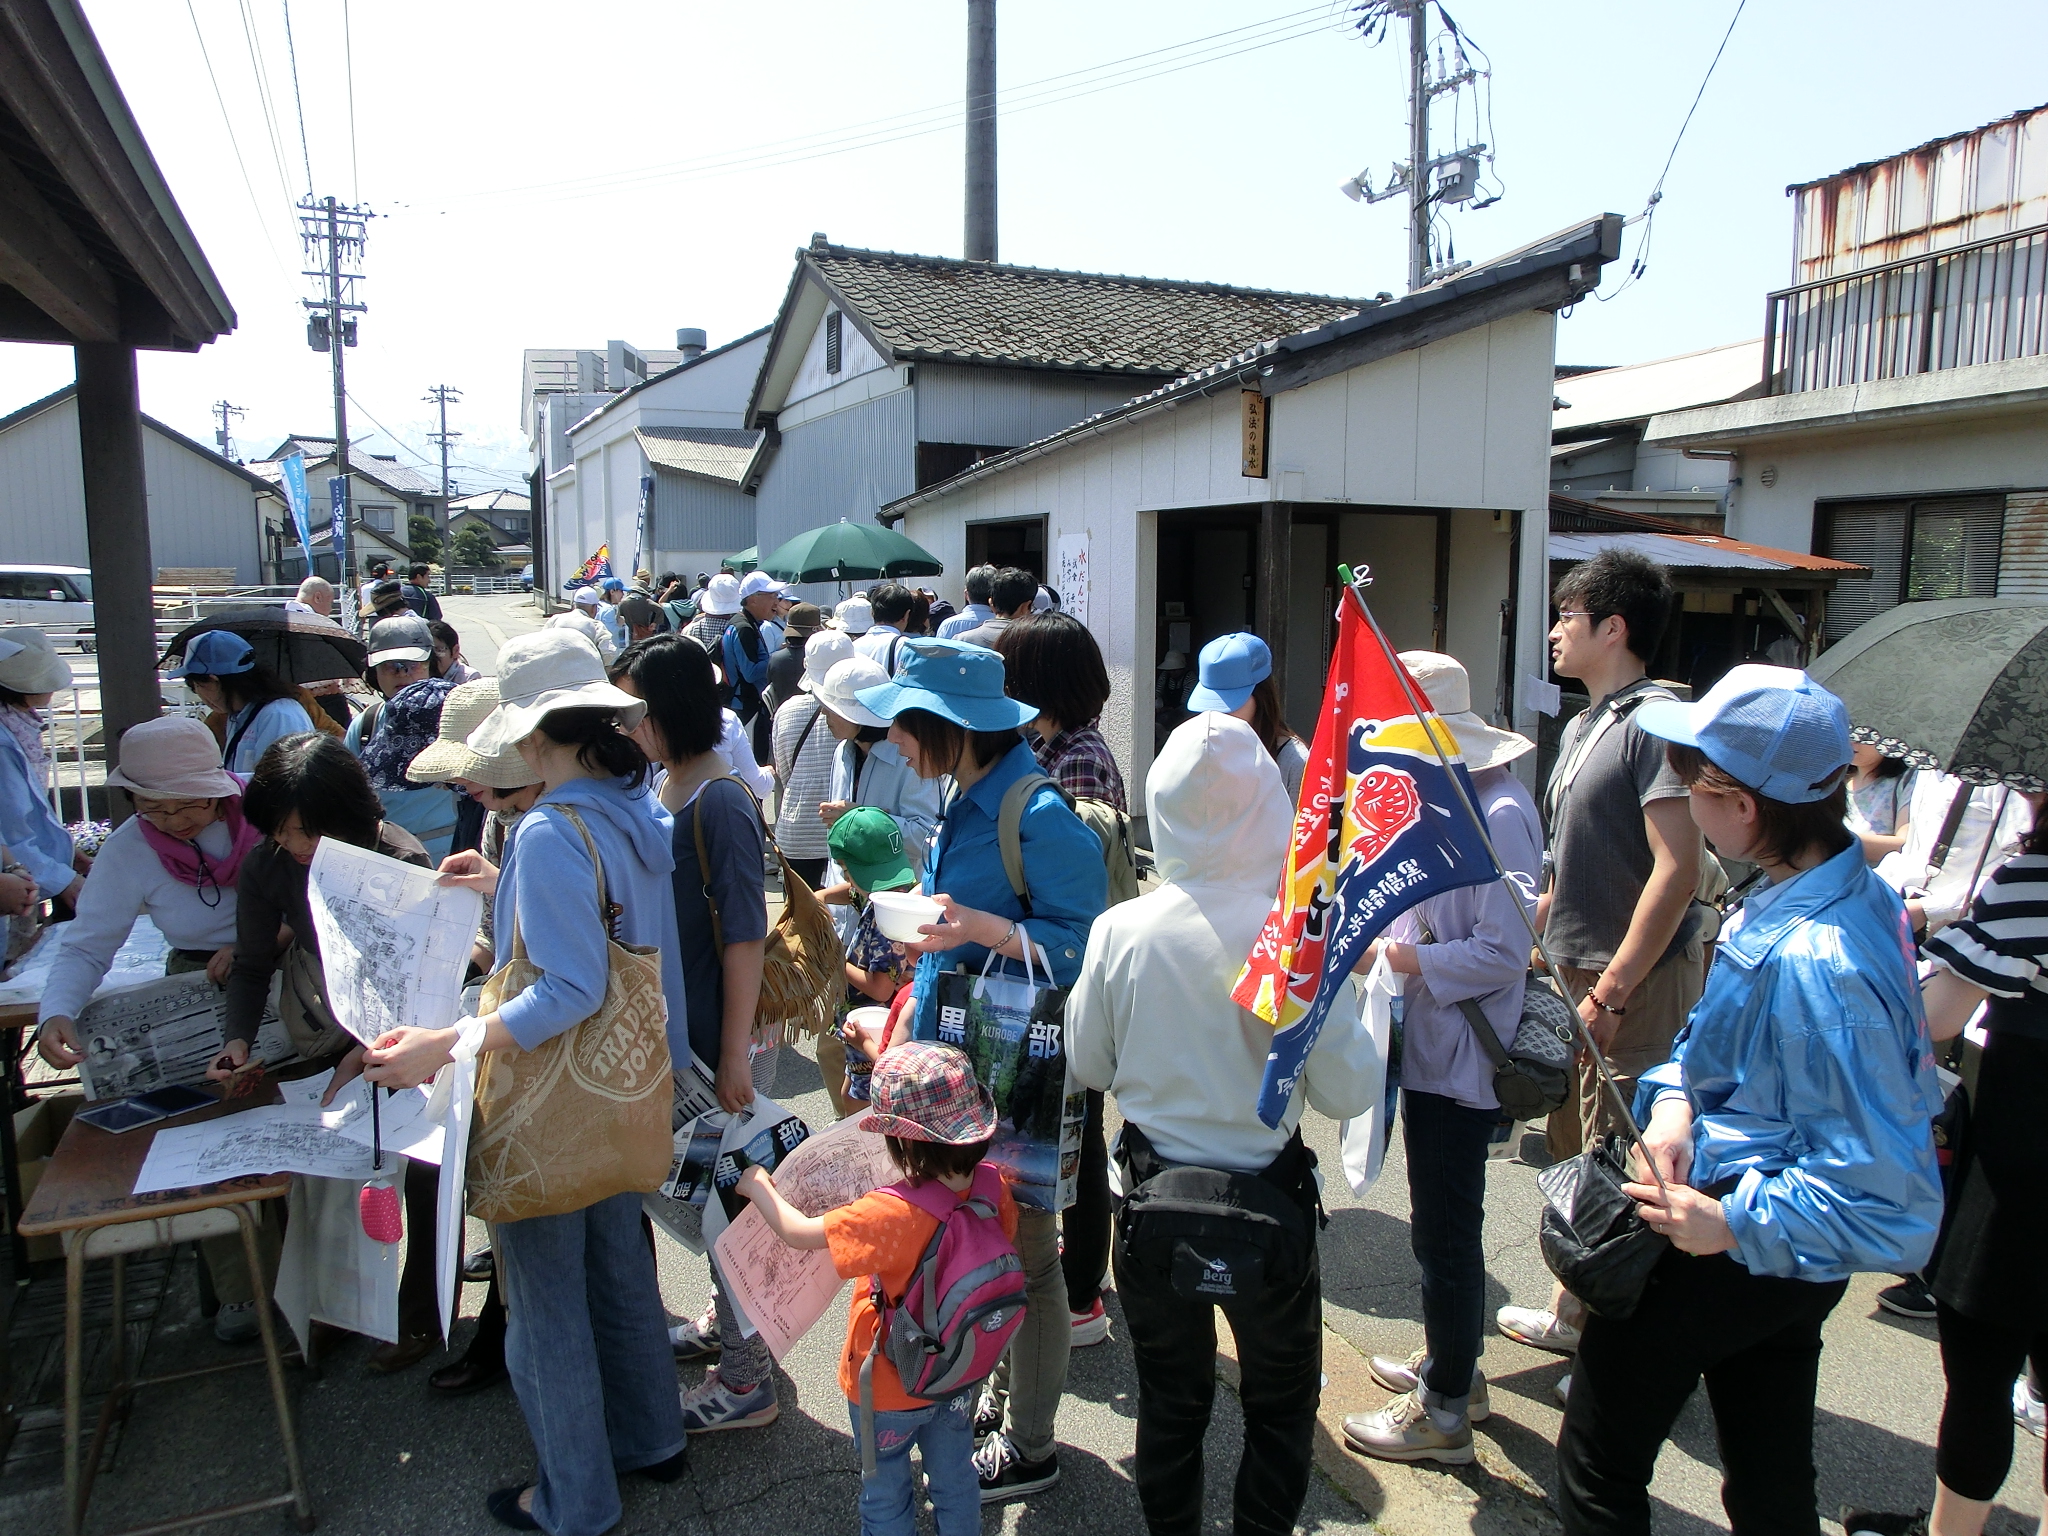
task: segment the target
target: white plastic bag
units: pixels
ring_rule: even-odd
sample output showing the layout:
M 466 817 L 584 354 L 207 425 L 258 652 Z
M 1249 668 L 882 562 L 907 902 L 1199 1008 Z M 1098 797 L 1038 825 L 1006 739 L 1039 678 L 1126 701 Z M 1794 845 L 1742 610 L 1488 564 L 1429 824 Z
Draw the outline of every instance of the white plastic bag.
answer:
M 1389 967 L 1383 950 L 1361 986 L 1360 1016 L 1377 1052 L 1385 1085 L 1382 1100 L 1362 1116 L 1344 1121 L 1340 1127 L 1340 1150 L 1345 1176 L 1355 1194 L 1362 1196 L 1374 1185 L 1382 1169 L 1398 1087 L 1398 1075 L 1389 1065 L 1396 1013 L 1403 997 L 1404 977 Z

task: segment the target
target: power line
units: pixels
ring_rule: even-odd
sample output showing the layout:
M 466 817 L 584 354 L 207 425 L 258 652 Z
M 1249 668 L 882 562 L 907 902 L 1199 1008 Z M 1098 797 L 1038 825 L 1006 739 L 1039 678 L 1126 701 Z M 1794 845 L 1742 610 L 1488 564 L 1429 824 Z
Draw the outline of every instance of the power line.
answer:
M 345 73 L 347 94 L 352 190 L 352 200 L 360 202 L 359 172 L 357 154 L 356 120 L 352 62 L 352 35 L 349 0 L 342 0 L 342 13 L 344 28 Z
M 267 249 L 282 278 L 290 285 L 291 277 L 270 236 L 269 226 L 256 193 L 213 66 L 193 4 L 193 0 L 185 0 L 195 36 L 248 197 Z
M 310 152 L 305 123 L 300 78 L 296 60 L 296 53 L 289 13 L 289 0 L 282 0 L 282 11 L 287 43 L 299 132 L 306 175 L 307 196 L 312 196 L 313 176 L 310 163 Z
M 285 169 L 285 156 L 282 137 L 277 125 L 274 105 L 256 36 L 254 18 L 247 0 L 240 0 L 240 12 L 258 100 L 264 118 L 280 189 L 287 201 L 291 201 L 290 178 Z

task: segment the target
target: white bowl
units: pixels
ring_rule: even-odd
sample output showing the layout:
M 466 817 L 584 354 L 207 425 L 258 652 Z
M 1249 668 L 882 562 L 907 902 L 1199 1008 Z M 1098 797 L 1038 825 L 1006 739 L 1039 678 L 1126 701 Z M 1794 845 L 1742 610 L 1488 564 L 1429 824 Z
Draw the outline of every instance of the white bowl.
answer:
M 878 928 L 885 937 L 902 942 L 914 942 L 926 936 L 919 932 L 920 925 L 938 924 L 944 914 L 941 905 L 929 897 L 913 892 L 875 892 L 870 897 Z

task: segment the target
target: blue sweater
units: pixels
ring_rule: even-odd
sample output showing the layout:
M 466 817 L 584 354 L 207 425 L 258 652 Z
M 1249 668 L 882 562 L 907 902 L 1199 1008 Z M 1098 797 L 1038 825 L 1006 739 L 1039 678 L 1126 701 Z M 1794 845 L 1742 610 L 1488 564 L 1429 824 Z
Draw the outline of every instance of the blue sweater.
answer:
M 523 1049 L 531 1049 L 593 1015 L 602 1003 L 608 975 L 608 942 L 599 917 L 595 872 L 582 836 L 557 807 L 572 807 L 580 814 L 600 854 L 611 901 L 623 907 L 618 936 L 621 942 L 660 948 L 664 995 L 672 1000 L 669 1028 L 672 1049 L 687 1050 L 686 1022 L 676 1001 L 685 995 L 677 945 L 673 886 L 672 818 L 647 791 L 629 792 L 621 780 L 578 779 L 549 792 L 513 828 L 494 905 L 494 928 L 502 947 L 499 960 L 509 957 L 514 924 L 530 960 L 543 973 L 533 985 L 500 1009 L 500 1018 Z
M 1029 939 L 1049 956 L 1054 984 L 1070 987 L 1077 979 L 1091 924 L 1106 906 L 1106 879 L 1101 842 L 1051 785 L 1041 787 L 1026 805 L 1019 825 L 1026 884 L 1032 900 L 1028 917 L 1004 871 L 999 848 L 997 818 L 1005 792 L 1021 777 L 1041 771 L 1030 747 L 1021 740 L 970 789 L 954 797 L 937 832 L 921 888 L 928 894 L 943 892 L 962 905 L 1023 921 Z M 940 972 L 964 964 L 978 973 L 989 953 L 982 945 L 966 944 L 948 952 L 921 956 L 916 970 L 913 1039 L 937 1040 L 936 982 Z M 1023 963 L 1004 960 L 996 968 L 1022 978 Z
M 36 881 L 41 899 L 61 894 L 74 879 L 72 838 L 54 814 L 42 783 L 11 731 L 0 727 L 0 842 Z

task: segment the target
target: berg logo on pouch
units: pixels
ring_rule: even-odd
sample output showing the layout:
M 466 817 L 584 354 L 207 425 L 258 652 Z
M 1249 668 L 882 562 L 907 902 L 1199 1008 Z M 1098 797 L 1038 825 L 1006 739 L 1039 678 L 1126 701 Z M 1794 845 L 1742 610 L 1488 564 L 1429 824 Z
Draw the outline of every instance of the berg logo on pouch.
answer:
M 1237 1293 L 1236 1280 L 1227 1261 L 1219 1258 L 1203 1260 L 1203 1269 L 1197 1282 L 1196 1290 L 1206 1293 L 1234 1297 Z

